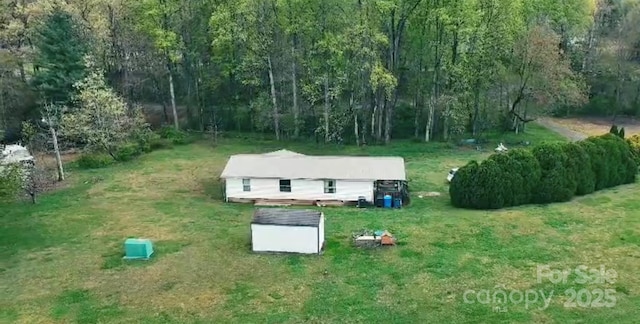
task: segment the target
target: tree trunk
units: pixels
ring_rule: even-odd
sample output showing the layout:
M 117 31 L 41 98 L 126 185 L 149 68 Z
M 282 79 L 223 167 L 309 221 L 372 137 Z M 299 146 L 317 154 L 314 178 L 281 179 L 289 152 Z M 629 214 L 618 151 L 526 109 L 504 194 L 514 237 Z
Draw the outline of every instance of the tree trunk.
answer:
M 528 110 L 529 102 L 530 101 L 526 100 L 524 105 L 523 118 L 525 120 L 527 120 L 527 114 Z M 523 132 L 523 134 L 526 130 L 526 126 L 527 122 L 523 122 L 521 128 L 521 132 Z
M 436 107 L 438 103 L 440 94 L 440 90 L 438 84 L 440 81 L 440 62 L 441 58 L 440 49 L 440 43 L 442 42 L 442 38 L 444 30 L 441 23 L 440 24 L 440 19 L 436 19 L 436 27 L 438 34 L 438 41 L 435 46 L 434 53 L 435 56 L 433 68 L 433 82 L 431 92 L 431 102 L 429 105 L 429 114 L 427 122 L 427 128 L 424 133 L 424 141 L 427 142 L 431 141 L 432 137 L 435 117 Z
M 292 44 L 292 91 L 293 107 L 294 129 L 294 138 L 299 138 L 300 128 L 299 113 L 300 113 L 298 104 L 297 91 L 298 93 L 297 86 L 297 75 L 296 58 L 295 41 L 293 46 Z
M 377 116 L 378 104 L 377 98 L 374 94 L 374 99 L 373 97 L 374 102 L 371 117 L 371 127 L 370 129 L 371 137 L 375 139 L 376 137 L 375 127 L 376 123 Z
M 420 126 L 419 122 L 420 118 L 419 101 L 419 96 L 417 92 L 414 99 L 414 108 L 415 112 L 414 119 L 414 138 L 419 138 L 419 132 Z
M 581 68 L 581 72 L 586 75 L 588 64 L 588 63 L 591 53 L 594 41 L 594 33 L 595 25 L 596 21 L 593 27 L 589 29 L 588 36 L 587 48 L 586 48 L 583 59 Z
M 388 102 L 386 109 L 385 120 L 385 141 L 384 139 L 385 144 L 389 144 L 391 139 L 393 112 L 395 107 L 395 103 L 397 99 L 397 90 L 394 96 L 393 102 Z
M 384 113 L 386 109 L 385 104 L 387 103 L 382 94 L 379 94 L 378 99 L 378 103 L 377 120 L 376 141 L 379 143 L 382 139 L 382 130 Z
M 167 105 L 165 100 L 163 100 L 162 103 L 163 112 L 164 122 L 165 124 L 169 124 L 169 116 L 167 112 Z
M 198 71 L 196 77 L 195 84 L 194 82 L 195 90 L 196 102 L 198 110 L 198 118 L 199 128 L 201 132 L 205 131 L 203 111 L 203 102 L 200 87 L 200 70 L 198 67 Z M 200 64 L 197 65 L 200 66 Z
M 636 95 L 634 101 L 634 106 L 637 107 L 636 110 L 636 117 L 640 112 L 640 82 L 636 91 Z
M 280 134 L 279 115 L 277 103 L 275 84 L 272 64 L 271 55 L 267 55 L 268 65 L 268 69 L 270 85 L 273 108 L 274 129 L 276 137 L 276 140 L 280 140 Z
M 451 108 L 447 107 L 443 118 L 443 139 L 444 141 L 448 141 L 449 139 L 449 109 Z
M 472 132 L 473 136 L 477 136 L 479 131 L 479 127 L 478 122 L 479 124 L 480 102 L 480 95 L 479 80 L 477 80 L 475 85 L 474 94 L 473 111 L 472 122 Z
M 174 87 L 173 74 L 172 70 L 170 66 L 168 66 L 169 81 L 170 93 L 171 103 L 175 129 L 178 130 L 180 129 L 179 124 L 178 116 L 177 112 L 175 96 Z
M 620 61 L 617 64 L 617 79 L 615 91 L 616 95 L 615 104 L 615 109 L 613 113 L 612 122 L 614 124 L 616 120 L 619 112 L 620 112 L 621 108 L 621 94 L 623 85 L 622 84 L 623 80 L 622 82 L 621 74 L 622 74 Z
M 327 73 L 325 73 L 324 80 L 324 127 L 325 139 L 325 143 L 329 142 L 329 121 L 330 111 L 329 96 L 329 78 Z
M 427 123 L 425 129 L 425 142 L 430 142 L 431 140 L 431 136 L 432 130 L 435 111 L 435 103 L 433 97 L 430 104 L 429 102 L 429 109 L 427 119 Z
M 55 131 L 54 127 L 50 126 L 49 128 L 52 139 L 55 155 L 57 165 L 57 169 L 58 181 L 63 181 L 65 180 L 64 171 L 59 148 L 56 130 Z
M 354 93 L 352 90 L 351 93 L 349 103 L 350 110 L 352 113 L 354 117 L 354 133 L 357 147 L 358 146 L 360 146 L 359 131 L 358 111 L 354 108 Z

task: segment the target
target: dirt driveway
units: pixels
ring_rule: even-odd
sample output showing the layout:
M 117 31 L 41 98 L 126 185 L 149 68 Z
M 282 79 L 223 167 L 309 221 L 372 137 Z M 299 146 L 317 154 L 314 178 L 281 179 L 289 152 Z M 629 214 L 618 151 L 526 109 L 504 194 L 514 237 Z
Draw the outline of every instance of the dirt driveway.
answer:
M 574 141 L 580 140 L 590 136 L 595 136 L 604 134 L 610 131 L 612 123 L 611 119 L 607 118 L 590 117 L 572 118 L 556 118 L 546 117 L 537 120 L 538 124 L 548 128 Z M 640 133 L 640 120 L 622 117 L 616 120 L 617 127 L 624 127 L 626 137 Z
M 572 141 L 578 141 L 589 137 L 584 133 L 573 130 L 565 125 L 561 124 L 550 118 L 539 118 L 536 122 L 541 125 L 563 136 Z

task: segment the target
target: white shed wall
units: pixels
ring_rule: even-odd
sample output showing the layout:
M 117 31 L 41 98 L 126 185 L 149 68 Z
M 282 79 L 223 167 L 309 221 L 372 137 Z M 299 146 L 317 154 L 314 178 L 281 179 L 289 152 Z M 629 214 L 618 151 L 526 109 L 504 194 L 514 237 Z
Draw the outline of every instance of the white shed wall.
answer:
M 247 192 L 243 191 L 242 178 L 229 178 L 225 180 L 226 198 L 265 199 L 288 199 L 311 200 L 334 200 L 357 201 L 359 196 L 364 196 L 369 201 L 373 201 L 374 181 L 336 180 L 336 192 L 332 194 L 330 193 L 324 193 L 324 180 L 315 180 L 291 179 L 291 192 L 280 192 L 279 179 L 250 179 L 251 191 Z
M 313 253 L 318 253 L 319 246 L 318 243 L 318 228 L 314 227 L 300 226 L 285 226 L 273 225 L 251 224 L 252 238 L 252 250 L 258 252 L 277 252 L 304 253 L 308 254 Z
M 320 243 L 319 242 L 319 246 L 321 249 L 323 245 L 325 240 L 324 227 L 324 214 L 322 214 L 321 217 L 318 228 Z

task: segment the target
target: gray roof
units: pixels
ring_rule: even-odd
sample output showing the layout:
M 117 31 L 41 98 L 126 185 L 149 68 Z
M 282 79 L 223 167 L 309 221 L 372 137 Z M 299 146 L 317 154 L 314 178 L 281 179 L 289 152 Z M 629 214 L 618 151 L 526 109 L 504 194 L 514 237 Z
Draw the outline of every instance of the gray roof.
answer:
M 295 152 L 284 149 L 282 149 L 277 151 L 261 154 L 264 156 L 303 156 L 305 155 Z
M 295 226 L 305 226 L 318 227 L 321 219 L 321 212 L 312 210 L 289 209 L 273 208 L 262 208 L 255 211 L 252 224 L 272 225 Z
M 291 179 L 325 179 L 348 180 L 406 180 L 405 166 L 403 157 L 345 156 L 320 156 L 285 154 L 240 154 L 231 156 L 220 177 L 225 178 L 268 178 Z

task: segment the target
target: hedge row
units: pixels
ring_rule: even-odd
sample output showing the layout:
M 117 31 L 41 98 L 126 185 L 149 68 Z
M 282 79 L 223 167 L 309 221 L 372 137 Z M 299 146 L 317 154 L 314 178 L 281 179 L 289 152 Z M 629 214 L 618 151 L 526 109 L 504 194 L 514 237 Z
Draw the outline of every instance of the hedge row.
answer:
M 77 162 L 79 167 L 83 169 L 94 169 L 106 167 L 116 162 L 123 162 L 132 160 L 144 153 L 148 153 L 155 150 L 171 148 L 174 145 L 181 145 L 190 143 L 191 139 L 185 132 L 179 131 L 172 127 L 165 127 L 156 133 L 151 131 L 142 131 L 132 135 L 129 141 L 120 144 L 115 151 L 110 153 L 100 152 L 96 152 L 86 153 L 80 156 Z
M 532 203 L 541 204 L 568 201 L 574 197 L 588 194 L 598 190 L 635 182 L 638 169 L 638 163 L 634 156 L 631 142 L 611 133 L 596 137 L 592 137 L 576 143 L 552 143 L 539 145 L 530 150 L 522 149 L 515 149 L 505 153 L 496 153 L 481 163 L 472 161 L 459 169 L 450 184 L 450 195 L 452 204 L 456 207 L 478 209 L 495 209 Z

